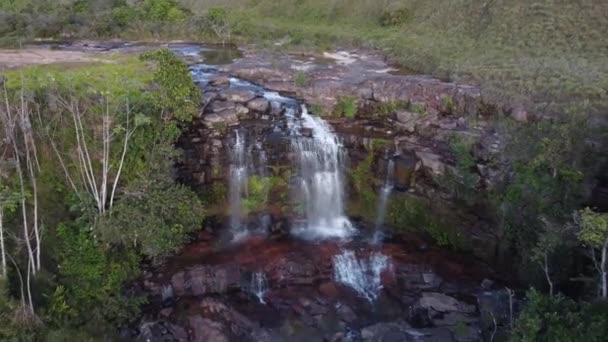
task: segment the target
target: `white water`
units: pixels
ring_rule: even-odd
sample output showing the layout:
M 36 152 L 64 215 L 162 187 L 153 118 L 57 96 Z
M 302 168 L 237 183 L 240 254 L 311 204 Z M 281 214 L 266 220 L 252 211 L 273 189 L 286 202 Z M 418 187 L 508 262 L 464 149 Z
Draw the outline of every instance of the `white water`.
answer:
M 261 304 L 266 304 L 264 298 L 265 295 L 268 290 L 268 284 L 266 276 L 263 272 L 256 272 L 252 274 L 250 286 L 250 292 L 257 297 Z
M 339 140 L 325 121 L 318 117 L 314 117 L 309 114 L 306 107 L 302 105 L 301 123 L 297 121 L 291 121 L 297 127 L 289 127 L 297 133 L 298 129 L 303 127 L 312 131 L 312 138 L 298 135 L 292 141 L 291 146 L 297 168 L 299 177 L 296 183 L 296 195 L 302 206 L 306 220 L 305 224 L 295 227 L 293 231 L 296 235 L 309 239 L 346 238 L 353 234 L 355 230 L 351 223 L 344 213 L 343 201 L 344 196 L 342 175 L 344 156 L 344 150 Z
M 375 232 L 373 240 L 373 243 L 380 243 L 382 239 L 382 235 L 381 231 L 385 220 L 388 200 L 394 186 L 393 180 L 394 176 L 394 161 L 391 159 L 389 159 L 387 169 L 386 177 L 383 185 L 380 192 L 376 214 L 375 228 Z
M 358 259 L 353 251 L 346 250 L 341 254 L 335 255 L 333 259 L 334 273 L 335 280 L 350 287 L 369 301 L 372 302 L 378 297 L 382 288 L 381 275 L 384 270 L 388 268 L 389 264 L 388 257 L 380 253 L 371 254 L 368 259 Z
M 248 176 L 247 167 L 245 141 L 239 130 L 235 130 L 235 142 L 231 150 L 231 161 L 229 179 L 229 199 L 230 221 L 230 228 L 234 236 L 234 240 L 238 240 L 247 234 L 247 229 L 242 220 L 242 198 L 247 195 Z

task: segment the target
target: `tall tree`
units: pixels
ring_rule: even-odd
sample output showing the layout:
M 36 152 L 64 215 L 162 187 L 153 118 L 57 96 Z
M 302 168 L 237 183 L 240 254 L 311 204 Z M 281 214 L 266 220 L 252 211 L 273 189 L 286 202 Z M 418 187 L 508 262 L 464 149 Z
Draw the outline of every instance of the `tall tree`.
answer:
M 600 276 L 600 289 L 601 297 L 605 299 L 608 298 L 608 213 L 599 213 L 595 212 L 589 208 L 585 208 L 575 215 L 580 229 L 578 236 L 581 242 L 590 248 L 591 255 L 595 266 Z M 598 250 L 600 254 L 600 262 L 597 261 L 596 253 Z

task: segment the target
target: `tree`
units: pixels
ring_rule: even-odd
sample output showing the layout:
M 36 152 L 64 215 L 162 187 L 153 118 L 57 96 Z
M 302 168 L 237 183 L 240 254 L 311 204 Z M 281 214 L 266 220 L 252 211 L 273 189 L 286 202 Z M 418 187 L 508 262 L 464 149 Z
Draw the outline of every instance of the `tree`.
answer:
M 210 27 L 213 31 L 222 41 L 222 45 L 224 45 L 226 41 L 230 39 L 231 34 L 231 30 L 230 25 L 228 19 L 228 14 L 225 8 L 221 7 L 213 7 L 208 10 L 206 18 L 208 23 Z
M 560 247 L 565 245 L 566 235 L 569 229 L 568 225 L 566 225 L 550 221 L 546 217 L 541 217 L 541 221 L 543 222 L 544 230 L 540 235 L 535 247 L 532 249 L 532 260 L 538 263 L 543 270 L 546 279 L 549 286 L 549 292 L 550 296 L 554 296 L 554 284 L 551 277 L 550 260 L 552 256 Z
M 200 105 L 200 91 L 194 83 L 190 74 L 187 64 L 168 49 L 160 49 L 160 50 L 143 53 L 140 58 L 145 61 L 151 61 L 156 63 L 157 67 L 154 73 L 154 81 L 157 86 L 155 90 L 153 99 L 157 107 L 162 111 L 161 117 L 165 119 L 175 118 L 181 121 L 190 122 L 197 113 Z
M 18 99 L 14 102 L 10 99 L 5 79 L 0 80 L 2 84 L 4 106 L 0 106 L 0 122 L 4 128 L 4 138 L 12 149 L 13 164 L 18 180 L 20 195 L 20 204 L 22 216 L 23 238 L 26 244 L 28 256 L 32 266 L 31 271 L 34 276 L 41 267 L 41 229 L 39 225 L 37 175 L 39 171 L 38 159 L 31 118 L 31 110 L 25 98 L 23 81 L 22 77 L 20 90 L 17 95 Z M 33 199 L 33 206 L 31 210 L 26 199 L 31 195 Z M 32 231 L 34 236 L 34 247 L 31 243 Z M 28 179 L 31 187 L 31 194 L 28 188 Z
M 608 225 L 608 213 L 596 213 L 588 207 L 576 213 L 575 217 L 580 229 L 578 237 L 582 243 L 589 247 L 594 265 L 600 275 L 600 289 L 601 297 L 605 299 L 608 298 Z M 597 249 L 601 255 L 599 263 L 597 260 L 596 254 Z
M 1 271 L 0 278 L 7 278 L 7 254 L 8 252 L 6 246 L 6 234 L 4 224 L 5 213 L 9 213 L 16 210 L 19 199 L 18 195 L 12 191 L 7 186 L 0 184 L 0 243 L 1 265 Z

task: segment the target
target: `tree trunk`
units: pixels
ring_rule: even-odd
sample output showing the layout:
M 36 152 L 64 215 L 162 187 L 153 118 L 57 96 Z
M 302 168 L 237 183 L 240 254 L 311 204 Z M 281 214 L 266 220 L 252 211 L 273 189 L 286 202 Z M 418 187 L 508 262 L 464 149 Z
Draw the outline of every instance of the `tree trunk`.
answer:
M 544 263 L 543 268 L 545 275 L 547 281 L 549 286 L 549 292 L 551 297 L 553 296 L 554 292 L 554 286 L 550 276 L 549 271 L 548 258 L 547 253 L 544 253 Z
M 5 246 L 3 220 L 3 212 L 1 207 L 0 209 L 0 251 L 1 255 L 2 277 L 6 278 L 7 274 L 6 255 Z
M 608 238 L 607 238 L 603 246 L 602 252 L 601 263 L 601 281 L 602 287 L 601 292 L 604 299 L 608 298 L 608 271 L 606 267 L 608 250 Z

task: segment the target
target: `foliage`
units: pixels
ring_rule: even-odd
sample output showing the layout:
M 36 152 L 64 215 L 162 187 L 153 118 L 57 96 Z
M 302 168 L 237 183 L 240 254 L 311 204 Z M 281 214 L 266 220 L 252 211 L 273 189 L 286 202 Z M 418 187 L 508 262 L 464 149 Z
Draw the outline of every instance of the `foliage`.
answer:
M 223 45 L 227 39 L 230 39 L 231 31 L 230 23 L 228 19 L 228 13 L 225 7 L 210 7 L 207 12 L 206 19 L 209 26 L 216 36 L 221 39 Z
M 147 52 L 141 55 L 141 58 L 146 61 L 152 61 L 156 63 L 157 67 L 154 72 L 154 81 L 158 87 L 155 89 L 153 98 L 158 108 L 159 108 L 181 121 L 189 122 L 197 113 L 200 102 L 200 92 L 194 83 L 185 62 L 179 58 L 168 49 L 162 49 L 152 52 Z
M 172 0 L 145 0 L 143 4 L 143 10 L 145 14 L 145 18 L 150 20 L 157 21 L 163 21 L 172 22 L 179 21 L 185 19 L 187 14 L 184 10 L 180 8 L 177 2 Z
M 447 170 L 445 174 L 437 178 L 438 183 L 447 189 L 450 193 L 454 195 L 456 199 L 462 200 L 469 205 L 473 204 L 477 194 L 477 186 L 480 178 L 476 171 L 476 163 L 471 152 L 471 143 L 461 138 L 453 137 L 450 142 L 450 150 L 455 160 L 455 167 Z
M 307 86 L 309 82 L 307 74 L 305 71 L 303 71 L 301 70 L 297 72 L 294 77 L 294 84 L 298 87 L 303 87 Z
M 153 258 L 162 258 L 176 251 L 187 241 L 189 233 L 201 227 L 203 216 L 203 208 L 201 202 L 191 190 L 181 185 L 162 184 L 155 183 L 144 186 L 137 184 L 130 186 L 110 213 L 100 218 L 95 230 L 101 241 L 111 245 L 118 245 L 126 247 L 135 246 L 146 256 Z
M 579 239 L 584 243 L 594 248 L 605 248 L 608 244 L 608 214 L 604 213 L 596 213 L 587 207 L 579 212 L 581 229 L 578 235 Z
M 376 193 L 374 190 L 374 178 L 372 172 L 372 166 L 374 155 L 373 151 L 367 154 L 366 158 L 361 161 L 351 173 L 353 184 L 358 196 L 363 200 L 363 207 L 369 210 L 374 210 L 377 197 Z
M 244 199 L 243 204 L 246 212 L 252 212 L 260 210 L 267 203 L 269 190 L 271 185 L 271 179 L 267 177 L 264 177 L 256 175 L 249 176 L 248 185 L 248 196 Z
M 56 228 L 59 241 L 56 252 L 57 262 L 61 283 L 65 285 L 65 290 L 57 289 L 52 297 L 49 315 L 50 322 L 59 325 L 64 319 L 69 320 L 72 325 L 80 325 L 90 322 L 94 324 L 125 322 L 135 317 L 139 306 L 142 302 L 142 298 L 131 298 L 124 295 L 122 289 L 124 283 L 138 275 L 138 257 L 132 251 L 121 249 L 115 249 L 110 252 L 104 251 L 94 238 L 89 225 L 84 222 L 63 224 Z
M 397 26 L 404 24 L 408 19 L 410 15 L 409 10 L 404 7 L 398 7 L 392 6 L 385 9 L 382 13 L 379 20 L 381 25 L 386 27 Z
M 515 342 L 553 342 L 604 341 L 608 333 L 608 309 L 604 303 L 595 304 L 577 303 L 560 295 L 552 297 L 546 296 L 532 288 L 527 294 L 527 302 L 514 327 L 511 340 Z
M 401 101 L 395 100 L 397 101 L 391 101 L 381 102 L 379 105 L 377 112 L 382 115 L 387 115 L 392 114 L 400 110 L 407 109 L 411 107 L 410 103 L 406 101 Z
M 423 199 L 406 194 L 393 194 L 388 205 L 386 222 L 390 226 L 398 230 L 424 232 L 430 235 L 437 244 L 441 246 L 448 246 L 456 249 L 460 249 L 465 247 L 463 239 L 456 230 L 451 229 L 443 216 L 436 213 L 440 208 L 437 206 L 432 206 Z
M 333 115 L 339 116 L 343 116 L 349 118 L 354 118 L 357 113 L 357 101 L 355 97 L 351 96 L 339 96 L 333 110 Z

